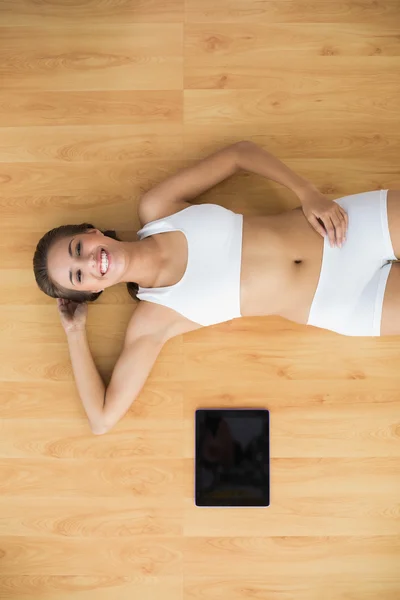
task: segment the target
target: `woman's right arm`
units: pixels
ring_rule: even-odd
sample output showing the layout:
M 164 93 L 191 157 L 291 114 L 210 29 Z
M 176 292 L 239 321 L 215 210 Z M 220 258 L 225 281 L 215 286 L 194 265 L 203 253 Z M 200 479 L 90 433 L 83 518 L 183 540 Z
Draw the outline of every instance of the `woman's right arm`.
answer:
M 170 309 L 161 305 L 144 301 L 137 306 L 128 324 L 122 351 L 115 366 L 107 389 L 95 365 L 89 346 L 86 331 L 87 305 L 58 299 L 58 305 L 62 323 L 67 336 L 74 376 L 81 400 L 88 417 L 92 432 L 99 435 L 108 432 L 126 413 L 142 389 L 160 352 L 167 341 L 176 336 L 204 327 L 178 315 Z
M 87 303 L 78 303 L 58 298 L 57 303 L 63 327 L 66 332 L 75 381 L 84 408 L 88 417 L 92 432 L 96 434 L 103 434 L 110 430 L 124 415 L 139 394 L 163 346 L 170 337 L 180 332 L 179 327 L 173 326 L 165 316 L 162 307 L 144 302 L 137 307 L 128 325 L 122 352 L 115 365 L 109 385 L 107 389 L 97 369 L 91 353 L 86 333 Z
M 160 336 L 147 334 L 125 343 L 114 369 L 107 390 L 95 364 L 89 346 L 85 329 L 67 332 L 67 337 L 75 380 L 82 403 L 88 417 L 92 432 L 97 435 L 106 433 L 124 416 L 142 389 L 164 344 Z

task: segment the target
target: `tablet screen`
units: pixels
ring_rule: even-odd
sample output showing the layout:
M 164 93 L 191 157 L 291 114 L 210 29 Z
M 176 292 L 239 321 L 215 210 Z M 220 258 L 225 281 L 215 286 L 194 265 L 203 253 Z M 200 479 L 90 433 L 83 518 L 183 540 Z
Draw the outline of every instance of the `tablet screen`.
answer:
M 262 409 L 202 409 L 196 411 L 195 426 L 196 430 L 195 451 L 195 501 L 197 506 L 270 506 L 269 449 L 269 411 Z

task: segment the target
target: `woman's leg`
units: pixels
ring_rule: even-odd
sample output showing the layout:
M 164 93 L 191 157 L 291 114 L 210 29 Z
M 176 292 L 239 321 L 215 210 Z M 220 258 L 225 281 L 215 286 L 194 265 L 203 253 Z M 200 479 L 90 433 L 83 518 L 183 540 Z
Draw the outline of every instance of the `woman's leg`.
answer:
M 390 235 L 394 252 L 397 258 L 400 259 L 400 191 L 396 190 L 389 190 L 387 194 L 387 203 L 388 223 Z
M 382 310 L 381 327 L 380 336 L 390 335 L 400 335 L 400 263 L 392 263 L 388 279 L 386 285 Z M 400 247 L 400 218 L 398 217 L 399 228 L 397 232 L 398 248 Z M 399 253 L 395 250 L 396 256 Z

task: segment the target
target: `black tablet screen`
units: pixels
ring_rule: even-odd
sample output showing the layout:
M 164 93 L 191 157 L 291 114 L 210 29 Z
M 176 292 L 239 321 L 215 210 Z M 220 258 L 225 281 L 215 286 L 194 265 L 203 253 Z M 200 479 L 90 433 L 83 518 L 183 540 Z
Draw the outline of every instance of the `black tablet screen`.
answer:
M 197 506 L 269 506 L 270 501 L 269 476 L 269 411 L 257 409 L 221 409 L 204 409 L 196 411 L 195 500 Z

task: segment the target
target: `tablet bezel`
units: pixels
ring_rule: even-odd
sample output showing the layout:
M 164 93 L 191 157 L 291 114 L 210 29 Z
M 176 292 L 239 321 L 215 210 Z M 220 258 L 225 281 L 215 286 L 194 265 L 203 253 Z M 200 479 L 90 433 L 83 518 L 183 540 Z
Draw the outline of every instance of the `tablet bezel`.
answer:
M 195 474 L 194 491 L 195 505 L 199 507 L 220 508 L 218 507 L 235 508 L 243 507 L 250 508 L 270 507 L 270 413 L 268 409 L 252 408 L 237 409 L 213 408 L 202 408 L 195 411 Z M 236 418 L 257 416 L 262 418 L 264 422 L 262 426 L 267 426 L 268 435 L 264 450 L 264 460 L 268 465 L 268 472 L 266 484 L 263 488 L 263 495 L 255 504 L 253 499 L 249 504 L 238 498 L 227 503 L 225 498 L 213 505 L 202 502 L 202 498 L 198 490 L 198 477 L 200 465 L 198 459 L 198 451 L 199 437 L 198 433 L 199 425 L 199 416 L 204 413 L 223 413 L 224 417 Z

